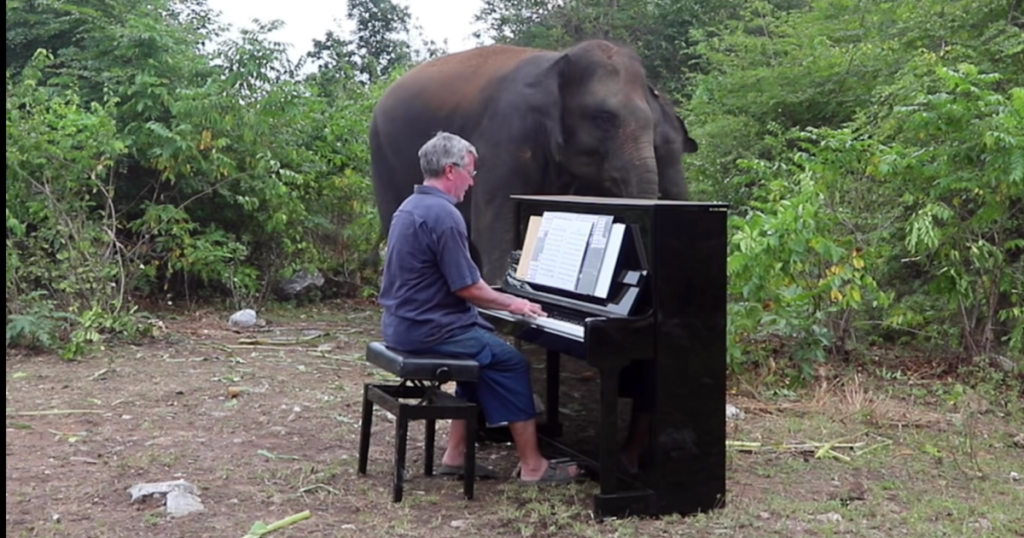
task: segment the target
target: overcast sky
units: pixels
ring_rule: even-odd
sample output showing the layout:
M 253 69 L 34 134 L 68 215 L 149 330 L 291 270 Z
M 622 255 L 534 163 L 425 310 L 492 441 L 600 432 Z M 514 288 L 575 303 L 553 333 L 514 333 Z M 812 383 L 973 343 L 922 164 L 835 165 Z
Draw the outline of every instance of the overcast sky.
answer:
M 292 59 L 296 59 L 308 50 L 314 38 L 322 38 L 327 30 L 340 28 L 351 32 L 350 22 L 345 19 L 347 1 L 340 0 L 208 0 L 208 5 L 213 9 L 221 12 L 221 21 L 234 27 L 251 26 L 251 21 L 254 17 L 266 22 L 275 19 L 283 20 L 284 28 L 272 34 L 270 38 L 289 44 Z M 476 27 L 471 21 L 481 6 L 480 0 L 394 0 L 399 4 L 409 6 L 414 22 L 421 26 L 426 37 L 440 44 L 447 37 L 449 53 L 474 47 L 475 43 L 470 34 Z

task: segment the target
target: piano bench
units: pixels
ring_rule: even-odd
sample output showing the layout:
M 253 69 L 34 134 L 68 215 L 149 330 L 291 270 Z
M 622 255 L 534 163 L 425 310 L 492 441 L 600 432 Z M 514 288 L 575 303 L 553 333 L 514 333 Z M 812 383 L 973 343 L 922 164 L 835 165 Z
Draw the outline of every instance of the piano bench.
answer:
M 467 425 L 467 441 L 464 470 L 464 496 L 472 500 L 474 493 L 475 445 L 478 410 L 477 406 L 442 390 L 440 386 L 452 381 L 477 382 L 479 374 L 479 364 L 471 358 L 415 355 L 391 349 L 380 342 L 371 342 L 367 345 L 366 356 L 368 362 L 397 376 L 401 381 L 395 384 L 364 383 L 358 464 L 358 474 L 366 475 L 374 403 L 396 416 L 395 445 L 393 472 L 393 502 L 401 502 L 403 495 L 408 427 L 410 420 L 425 420 L 424 475 L 433 476 L 433 467 L 436 420 L 464 419 Z M 412 404 L 401 400 L 416 400 Z

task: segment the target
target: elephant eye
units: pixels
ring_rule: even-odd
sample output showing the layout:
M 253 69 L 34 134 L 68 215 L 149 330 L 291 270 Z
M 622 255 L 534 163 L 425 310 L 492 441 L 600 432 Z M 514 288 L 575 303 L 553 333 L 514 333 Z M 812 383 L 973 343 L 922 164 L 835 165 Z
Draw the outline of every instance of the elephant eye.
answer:
M 617 123 L 617 117 L 612 112 L 605 110 L 596 110 L 592 116 L 592 120 L 597 128 L 603 131 L 610 131 L 614 129 Z

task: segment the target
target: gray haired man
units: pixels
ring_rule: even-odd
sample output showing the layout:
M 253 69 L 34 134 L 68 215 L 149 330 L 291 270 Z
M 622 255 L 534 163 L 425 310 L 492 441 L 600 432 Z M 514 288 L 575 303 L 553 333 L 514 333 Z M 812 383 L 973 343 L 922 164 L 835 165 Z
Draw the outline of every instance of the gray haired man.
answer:
M 507 424 L 515 442 L 520 461 L 516 473 L 521 481 L 532 483 L 572 481 L 578 474 L 578 467 L 571 462 L 547 460 L 539 451 L 536 429 L 536 417 L 528 363 L 522 354 L 495 334 L 494 328 L 479 315 L 477 307 L 505 310 L 515 314 L 531 316 L 546 316 L 538 304 L 494 290 L 485 283 L 470 255 L 465 221 L 456 207 L 474 182 L 477 153 L 473 145 L 455 134 L 439 132 L 422 146 L 418 153 L 424 180 L 395 212 L 389 232 L 379 303 L 383 306 L 382 329 L 385 342 L 389 347 L 414 353 L 471 357 L 481 364 L 480 381 L 474 384 L 458 383 L 455 394 L 481 405 L 487 424 Z M 463 421 L 452 421 L 446 450 L 439 469 L 440 474 L 461 474 L 466 444 L 466 429 Z M 494 472 L 481 466 L 476 471 L 477 476 L 493 476 Z

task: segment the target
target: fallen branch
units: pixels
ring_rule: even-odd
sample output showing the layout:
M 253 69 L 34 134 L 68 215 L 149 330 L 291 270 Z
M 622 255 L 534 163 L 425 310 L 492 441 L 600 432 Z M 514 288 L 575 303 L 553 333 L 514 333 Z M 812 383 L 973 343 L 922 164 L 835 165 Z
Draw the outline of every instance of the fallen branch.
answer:
M 307 518 L 311 517 L 311 512 L 307 509 L 306 511 L 296 514 L 275 522 L 269 525 L 259 521 L 255 522 L 249 531 L 241 538 L 260 538 L 272 532 L 289 526 Z
M 327 359 L 352 363 L 365 364 L 370 364 L 363 360 L 361 355 L 355 354 L 348 356 L 335 355 L 321 352 L 314 350 L 309 350 L 311 355 L 313 355 Z
M 848 449 L 853 450 L 863 446 L 863 443 L 801 443 L 777 445 L 766 445 L 762 443 L 739 441 L 725 441 L 726 448 L 741 452 L 759 452 L 780 453 L 784 452 L 797 453 L 813 452 L 816 459 L 826 457 L 838 459 L 844 461 L 851 461 L 850 457 L 839 453 L 835 449 Z M 862 453 L 872 449 L 865 449 Z
M 286 346 L 292 346 L 310 342 L 330 336 L 331 332 L 326 332 L 313 335 L 282 339 L 252 337 L 254 338 L 239 338 L 238 343 L 242 345 Z
M 340 492 L 334 488 L 331 487 L 324 484 L 317 483 L 309 486 L 304 487 L 299 490 L 299 493 L 306 493 L 313 490 L 318 489 L 324 489 L 331 493 L 335 495 L 340 495 Z
M 282 459 L 297 460 L 301 459 L 297 456 L 285 455 L 281 455 L 275 454 L 263 449 L 259 449 L 256 453 L 270 460 Z
M 269 349 L 280 350 L 284 347 L 295 346 L 299 346 L 299 343 L 278 344 L 274 345 L 253 343 L 251 344 L 242 343 L 237 345 L 224 345 L 229 350 L 233 350 L 244 349 L 248 350 L 255 349 Z M 318 348 L 305 347 L 307 348 L 299 348 L 298 351 L 314 351 Z
M 35 411 L 16 411 L 8 409 L 6 412 L 6 416 L 44 416 L 53 415 L 76 414 L 101 414 L 105 412 L 101 410 L 73 409 L 61 410 L 62 409 Z
M 882 442 L 871 446 L 862 450 L 856 451 L 854 453 L 855 456 L 860 456 L 869 452 L 885 446 L 892 445 L 892 440 L 887 439 Z

